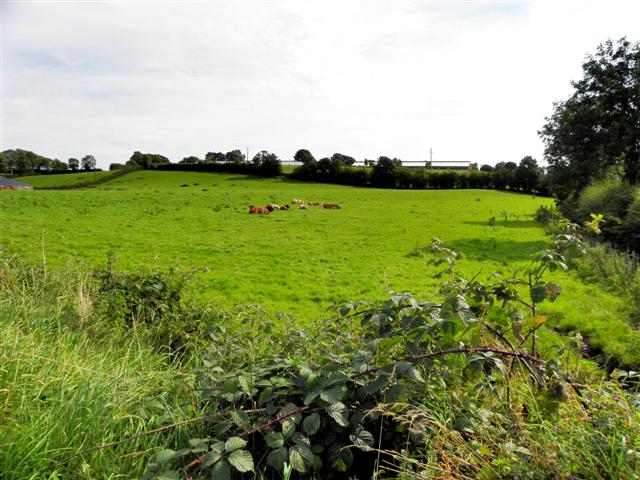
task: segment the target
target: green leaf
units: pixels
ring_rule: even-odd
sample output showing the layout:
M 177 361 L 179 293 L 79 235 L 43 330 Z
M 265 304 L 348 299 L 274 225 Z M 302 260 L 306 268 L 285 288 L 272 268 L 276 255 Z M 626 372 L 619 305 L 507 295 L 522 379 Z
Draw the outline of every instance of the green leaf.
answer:
M 358 447 L 372 447 L 374 443 L 374 438 L 372 434 L 366 430 L 362 428 L 357 428 L 349 437 L 353 444 Z
M 210 445 L 211 450 L 221 454 L 224 450 L 225 445 L 224 442 L 220 441 L 218 441 Z
M 252 385 L 252 381 L 250 377 L 245 375 L 240 375 L 238 378 L 238 382 L 243 391 L 250 394 L 251 393 Z
M 232 452 L 239 449 L 244 448 L 244 447 L 247 443 L 248 442 L 239 437 L 230 437 L 225 443 L 225 451 L 228 452 Z
M 313 454 L 307 446 L 303 444 L 297 444 L 289 449 L 289 462 L 294 469 L 299 472 L 304 473 L 306 472 L 308 466 L 311 466 L 313 461 Z
M 311 444 L 309 438 L 304 436 L 301 432 L 296 432 L 292 437 L 291 439 L 293 443 L 298 444 L 303 444 L 309 447 L 311 446 Z
M 338 401 L 339 402 L 335 402 L 327 407 L 326 410 L 329 416 L 335 420 L 338 425 L 345 427 L 348 425 L 348 409 L 343 403 Z
M 217 463 L 213 469 L 211 473 L 211 480 L 231 480 L 231 468 L 229 464 L 225 461 L 220 461 L 222 462 Z
M 332 403 L 336 401 L 341 400 L 347 389 L 343 386 L 335 386 L 331 388 L 323 391 L 320 395 L 321 399 L 329 403 Z
M 546 297 L 547 291 L 544 284 L 537 284 L 532 286 L 530 290 L 530 295 L 532 302 L 537 303 L 541 303 Z
M 306 406 L 310 405 L 322 392 L 323 388 L 321 385 L 317 385 L 312 388 L 312 390 L 305 396 L 304 401 L 303 401 Z
M 206 468 L 212 465 L 220 460 L 221 456 L 222 455 L 218 452 L 212 451 L 206 454 L 203 458 L 201 462 L 201 468 Z
M 254 465 L 253 458 L 250 452 L 243 450 L 235 450 L 229 455 L 228 460 L 230 464 L 240 472 L 249 472 L 254 470 Z
M 305 418 L 303 422 L 303 429 L 306 434 L 310 436 L 314 435 L 319 429 L 321 425 L 321 418 L 317 413 L 313 413 Z
M 388 383 L 388 376 L 384 374 L 380 374 L 375 380 L 368 384 L 365 388 L 365 392 L 370 395 L 380 392 Z
M 271 466 L 277 470 L 282 470 L 289 457 L 288 451 L 287 447 L 284 446 L 277 449 L 271 451 L 267 457 L 267 463 Z
M 159 465 L 165 464 L 166 463 L 174 459 L 176 455 L 176 451 L 169 449 L 164 449 L 166 450 L 162 450 L 156 455 L 156 459 L 155 462 Z
M 284 445 L 284 438 L 281 433 L 277 432 L 269 431 L 265 436 L 265 440 L 268 446 L 273 449 L 279 448 Z
M 296 431 L 296 426 L 293 420 L 289 419 L 285 419 L 282 423 L 282 432 L 284 436 L 285 439 L 291 437 Z

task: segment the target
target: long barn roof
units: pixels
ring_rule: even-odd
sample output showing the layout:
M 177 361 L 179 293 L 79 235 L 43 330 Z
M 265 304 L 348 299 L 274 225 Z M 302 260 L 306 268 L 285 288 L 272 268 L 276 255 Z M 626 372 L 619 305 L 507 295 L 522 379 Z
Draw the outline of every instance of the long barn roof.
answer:
M 0 186 L 1 186 L 23 187 L 30 186 L 16 181 L 15 180 L 0 176 Z

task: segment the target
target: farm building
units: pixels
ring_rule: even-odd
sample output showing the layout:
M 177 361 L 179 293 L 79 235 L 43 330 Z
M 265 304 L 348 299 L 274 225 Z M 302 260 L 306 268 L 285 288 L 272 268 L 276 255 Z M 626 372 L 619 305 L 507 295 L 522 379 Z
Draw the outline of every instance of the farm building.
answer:
M 8 178 L 0 176 L 0 190 L 32 190 L 33 188 L 32 186 L 24 184 Z

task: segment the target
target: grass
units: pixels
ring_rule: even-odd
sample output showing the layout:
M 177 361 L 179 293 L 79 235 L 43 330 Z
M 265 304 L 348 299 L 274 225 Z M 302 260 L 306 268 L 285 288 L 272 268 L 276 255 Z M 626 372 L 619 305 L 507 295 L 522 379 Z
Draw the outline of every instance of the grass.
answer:
M 65 186 L 70 186 L 86 182 L 90 182 L 113 174 L 115 172 L 109 171 L 100 171 L 96 172 L 85 172 L 66 174 L 41 175 L 18 177 L 14 180 L 33 186 L 35 188 L 41 188 Z
M 70 191 L 7 191 L 0 193 L 0 209 L 5 220 L 0 241 L 11 250 L 34 262 L 42 262 L 43 252 L 49 267 L 58 268 L 79 260 L 95 267 L 104 266 L 109 252 L 116 256 L 119 269 L 183 267 L 201 269 L 191 293 L 196 300 L 228 307 L 238 304 L 258 304 L 274 313 L 281 312 L 307 322 L 324 317 L 333 304 L 351 300 L 385 298 L 388 291 L 409 291 L 418 297 L 437 290 L 439 284 L 424 248 L 435 235 L 465 256 L 459 267 L 470 277 L 482 269 L 481 275 L 488 275 L 497 270 L 523 267 L 550 241 L 533 219 L 534 210 L 542 204 L 550 204 L 553 200 L 506 192 L 474 190 L 414 191 L 369 189 L 219 174 L 139 171 L 124 176 L 95 189 Z M 567 331 L 580 330 L 593 340 L 595 346 L 625 365 L 640 364 L 640 354 L 635 347 L 640 336 L 630 325 L 624 300 L 593 285 L 585 284 L 574 274 L 554 274 L 554 279 L 571 295 L 563 295 L 552 305 L 545 306 L 557 328 Z M 264 217 L 248 215 L 247 205 L 291 202 L 291 198 L 341 203 L 342 210 L 311 209 L 276 212 Z
M 4 260 L 0 267 L 0 319 L 0 477 L 9 479 L 48 478 L 117 478 L 125 472 L 133 478 L 141 475 L 147 463 L 147 452 L 175 439 L 177 432 L 151 439 L 142 438 L 124 446 L 79 454 L 86 449 L 132 436 L 189 414 L 178 402 L 174 392 L 182 370 L 167 361 L 167 356 L 151 349 L 142 337 L 110 329 L 108 335 L 95 329 L 91 322 L 105 321 L 96 316 L 81 293 L 84 283 L 77 270 L 43 274 L 42 270 L 27 268 Z

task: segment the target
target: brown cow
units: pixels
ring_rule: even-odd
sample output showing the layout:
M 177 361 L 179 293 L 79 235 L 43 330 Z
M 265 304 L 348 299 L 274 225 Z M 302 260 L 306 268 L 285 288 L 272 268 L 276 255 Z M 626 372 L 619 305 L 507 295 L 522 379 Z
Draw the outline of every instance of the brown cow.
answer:
M 281 210 L 284 210 L 285 211 L 290 209 L 290 206 L 288 204 L 284 204 L 286 205 L 281 206 Z
M 321 204 L 318 202 L 308 202 L 307 205 L 310 206 L 318 206 Z
M 261 214 L 259 215 L 267 214 L 270 212 L 269 208 L 262 206 L 249 206 L 249 214 Z
M 324 203 L 322 206 L 326 209 L 339 209 L 341 208 L 340 205 L 336 204 L 328 203 Z
M 294 198 L 292 201 L 293 204 L 300 205 L 305 204 L 305 202 L 304 201 L 300 199 Z

